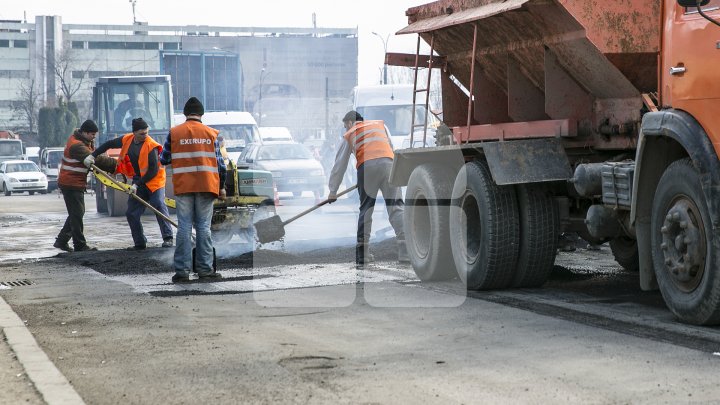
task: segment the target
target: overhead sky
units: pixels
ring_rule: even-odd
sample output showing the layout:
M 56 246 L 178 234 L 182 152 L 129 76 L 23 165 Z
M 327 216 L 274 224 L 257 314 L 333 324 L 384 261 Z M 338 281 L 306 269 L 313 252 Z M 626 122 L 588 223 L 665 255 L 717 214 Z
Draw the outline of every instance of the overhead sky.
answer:
M 387 45 L 388 51 L 414 53 L 417 38 L 413 35 L 395 36 L 394 33 L 407 25 L 405 12 L 408 8 L 429 2 L 421 0 L 366 0 L 358 1 L 336 0 L 261 0 L 257 1 L 239 0 L 136 0 L 135 13 L 137 20 L 153 25 L 209 25 L 243 27 L 311 27 L 313 22 L 312 16 L 315 12 L 318 27 L 348 28 L 359 28 L 359 85 L 378 83 L 384 54 L 383 41 L 371 32 L 375 32 L 384 38 L 389 34 Z M 129 24 L 133 22 L 132 0 L 30 0 L 26 1 L 5 1 L 0 10 L 0 19 L 11 20 L 22 20 L 25 15 L 29 22 L 33 22 L 36 15 L 60 15 L 64 23 L 89 24 Z

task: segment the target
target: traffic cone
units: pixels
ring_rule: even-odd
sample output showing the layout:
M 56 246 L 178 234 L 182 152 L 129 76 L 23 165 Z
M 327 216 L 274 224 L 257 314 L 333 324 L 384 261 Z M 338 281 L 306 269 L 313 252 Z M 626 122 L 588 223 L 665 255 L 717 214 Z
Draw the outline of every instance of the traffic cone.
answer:
M 280 206 L 282 205 L 280 201 L 279 196 L 275 182 L 273 182 L 274 196 L 274 202 L 275 206 Z

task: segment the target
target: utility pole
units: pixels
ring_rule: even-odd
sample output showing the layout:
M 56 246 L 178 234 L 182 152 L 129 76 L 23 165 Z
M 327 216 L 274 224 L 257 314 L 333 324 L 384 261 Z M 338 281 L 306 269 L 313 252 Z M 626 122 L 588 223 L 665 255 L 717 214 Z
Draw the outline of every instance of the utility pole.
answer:
M 372 32 L 372 34 L 378 37 L 382 41 L 383 45 L 384 52 L 383 57 L 383 84 L 388 84 L 387 70 L 387 66 L 388 67 L 386 58 L 387 56 L 387 43 L 389 40 L 389 34 L 384 38 L 379 34 L 376 32 Z
M 133 25 L 137 24 L 136 15 L 135 9 L 136 7 L 137 0 L 129 0 L 132 6 L 133 18 Z

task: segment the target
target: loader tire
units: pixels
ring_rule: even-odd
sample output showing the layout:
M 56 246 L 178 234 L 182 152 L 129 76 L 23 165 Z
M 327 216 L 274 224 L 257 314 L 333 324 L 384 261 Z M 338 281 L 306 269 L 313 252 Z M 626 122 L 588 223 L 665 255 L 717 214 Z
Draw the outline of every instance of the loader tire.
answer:
M 405 194 L 406 202 L 403 219 L 407 250 L 410 261 L 417 276 L 423 281 L 447 280 L 456 276 L 455 267 L 450 246 L 448 221 L 450 209 L 450 198 L 452 189 L 454 174 L 453 170 L 445 166 L 431 163 L 422 165 L 414 169 L 410 176 Z
M 453 256 L 458 273 L 467 284 L 467 288 L 475 290 L 507 288 L 513 280 L 520 250 L 520 222 L 516 192 L 514 186 L 499 186 L 495 184 L 488 168 L 484 162 L 473 161 L 466 164 L 460 171 L 455 181 L 452 194 L 454 202 L 450 217 L 450 233 Z
M 554 198 L 544 185 L 523 184 L 516 186 L 519 213 L 520 235 L 519 255 L 512 287 L 537 287 L 543 285 L 554 265 L 556 255 L 559 230 L 559 217 Z

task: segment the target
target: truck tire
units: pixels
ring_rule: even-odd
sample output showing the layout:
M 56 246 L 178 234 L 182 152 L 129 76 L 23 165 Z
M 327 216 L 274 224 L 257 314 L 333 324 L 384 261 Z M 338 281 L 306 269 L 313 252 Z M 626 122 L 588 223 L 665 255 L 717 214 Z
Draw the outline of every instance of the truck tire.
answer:
M 637 240 L 624 236 L 622 236 L 617 238 L 610 240 L 609 244 L 614 257 L 617 263 L 621 265 L 623 269 L 629 272 L 639 272 L 639 254 Z
M 520 236 L 519 213 L 516 193 L 514 186 L 499 186 L 494 183 L 488 168 L 484 163 L 475 161 L 465 164 L 456 178 L 452 194 L 454 202 L 450 217 L 450 236 L 453 255 L 459 275 L 467 284 L 468 289 L 494 289 L 508 287 L 513 280 L 519 254 Z
M 666 169 L 659 182 L 653 203 L 651 221 L 651 240 L 654 269 L 661 293 L 668 308 L 683 322 L 699 325 L 712 325 L 720 323 L 720 273 L 718 269 L 718 237 L 714 235 L 706 199 L 701 186 L 700 177 L 689 159 L 683 159 L 673 163 Z
M 416 275 L 423 281 L 448 280 L 456 275 L 454 263 L 450 246 L 448 221 L 450 209 L 450 199 L 454 177 L 453 170 L 442 165 L 429 163 L 422 165 L 414 169 L 410 176 L 406 190 L 406 204 L 403 218 L 407 252 Z
M 3 187 L 4 195 L 7 196 L 11 196 L 11 192 L 7 187 L 5 183 L 3 183 Z
M 520 230 L 520 240 L 518 261 L 512 283 L 512 287 L 537 287 L 543 285 L 554 265 L 557 249 L 559 230 L 559 216 L 554 199 L 547 188 L 542 185 L 524 184 L 516 186 L 516 190 L 518 202 Z

